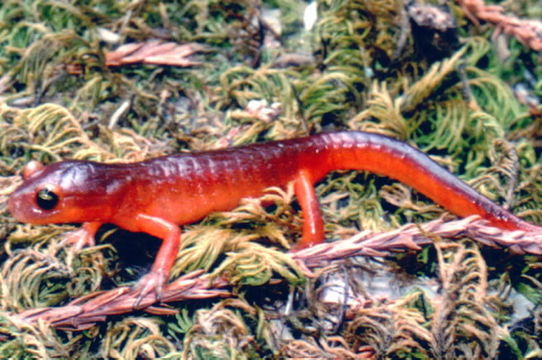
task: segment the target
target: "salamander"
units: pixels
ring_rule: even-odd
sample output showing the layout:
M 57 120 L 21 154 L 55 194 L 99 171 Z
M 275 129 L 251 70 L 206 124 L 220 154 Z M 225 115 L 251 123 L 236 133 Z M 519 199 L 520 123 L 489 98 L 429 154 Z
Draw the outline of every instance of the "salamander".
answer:
M 292 181 L 304 220 L 302 236 L 298 247 L 302 248 L 321 242 L 324 237 L 323 223 L 314 185 L 328 173 L 340 169 L 369 171 L 396 179 L 410 186 L 458 216 L 478 215 L 497 228 L 538 232 L 542 229 L 520 219 L 480 194 L 433 161 L 422 152 L 402 142 L 380 135 L 362 132 L 333 132 L 288 140 L 263 143 L 211 151 L 170 155 L 133 163 L 104 163 L 70 160 L 44 166 L 36 162 L 29 163 L 23 171 L 24 182 L 10 197 L 8 206 L 13 217 L 19 221 L 35 224 L 62 223 L 83 223 L 79 244 L 92 244 L 95 233 L 102 224 L 111 223 L 132 232 L 144 232 L 159 238 L 162 242 L 150 272 L 141 278 L 135 288 L 138 295 L 136 306 L 145 295 L 154 294 L 159 300 L 163 285 L 167 282 L 180 245 L 180 225 L 192 223 L 213 212 L 228 210 L 236 206 L 242 198 L 261 196 L 266 188 L 273 186 L 285 186 Z

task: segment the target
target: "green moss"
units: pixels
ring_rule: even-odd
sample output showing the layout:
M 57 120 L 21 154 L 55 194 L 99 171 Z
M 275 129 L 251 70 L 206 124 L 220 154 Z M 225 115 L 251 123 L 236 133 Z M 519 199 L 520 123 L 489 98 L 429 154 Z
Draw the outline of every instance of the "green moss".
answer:
M 457 3 L 448 2 L 457 25 L 458 45 L 447 48 L 421 48 L 421 38 L 414 36 L 401 0 L 319 0 L 317 21 L 312 29 L 303 29 L 303 1 L 75 1 L 4 1 L 0 6 L 0 234 L 3 245 L 0 284 L 0 358 L 21 359 L 72 358 L 213 358 L 316 357 L 353 358 L 363 353 L 381 358 L 522 358 L 540 354 L 540 265 L 538 257 L 511 257 L 502 251 L 487 255 L 471 242 L 455 245 L 439 239 L 437 247 L 425 247 L 416 258 L 404 253 L 380 263 L 339 262 L 308 277 L 285 250 L 300 237 L 301 219 L 292 189 L 270 189 L 263 202 L 249 199 L 230 212 L 216 214 L 183 229 L 183 244 L 172 273 L 175 278 L 199 268 L 216 278 L 226 277 L 232 283 L 232 298 L 170 304 L 181 313 L 177 317 L 135 313 L 110 317 L 102 324 L 77 333 L 21 323 L 13 313 L 44 306 L 59 306 L 96 290 L 105 290 L 135 281 L 153 258 L 145 255 L 152 242 L 141 240 L 142 263 L 128 261 L 120 243 L 128 234 L 107 231 L 102 239 L 111 242 L 76 253 L 61 244 L 70 226 L 32 226 L 16 224 L 7 211 L 7 196 L 20 181 L 16 174 L 31 158 L 47 163 L 69 158 L 109 161 L 135 161 L 164 154 L 292 137 L 333 129 L 365 130 L 393 136 L 425 151 L 479 191 L 534 223 L 542 224 L 542 162 L 540 105 L 529 108 L 512 91 L 517 82 L 532 88 L 530 95 L 542 96 L 542 62 L 539 55 L 512 38 L 504 45 L 495 42 L 491 25 L 474 26 Z M 443 214 L 439 207 L 406 187 L 373 174 L 333 173 L 317 186 L 326 222 L 326 238 L 336 240 L 357 234 L 361 230 L 386 231 L 408 223 L 426 222 Z M 138 64 L 107 68 L 104 55 L 122 44 L 153 39 L 204 44 L 205 50 L 192 57 L 201 64 L 184 68 Z M 412 291 L 371 296 L 374 289 L 363 271 L 371 275 L 381 270 L 392 275 L 388 288 L 405 277 Z M 523 328 L 518 309 L 510 307 L 512 289 L 534 306 L 532 317 Z M 277 112 L 269 119 L 246 110 L 251 101 L 264 101 Z M 338 277 L 341 289 L 350 289 L 339 302 L 326 302 L 324 295 Z M 537 11 L 536 1 L 504 4 L 522 17 Z M 263 18 L 263 8 L 275 10 L 280 32 Z M 426 32 L 424 47 L 439 42 L 434 32 Z M 500 58 L 504 46 L 510 52 L 507 59 Z

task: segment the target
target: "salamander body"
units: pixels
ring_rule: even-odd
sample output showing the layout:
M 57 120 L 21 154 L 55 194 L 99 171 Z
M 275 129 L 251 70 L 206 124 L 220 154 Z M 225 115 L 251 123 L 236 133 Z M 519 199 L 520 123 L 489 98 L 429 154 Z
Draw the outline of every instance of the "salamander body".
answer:
M 107 164 L 85 161 L 64 161 L 44 167 L 32 162 L 23 172 L 26 181 L 11 195 L 8 205 L 12 215 L 19 221 L 37 224 L 83 222 L 82 243 L 91 243 L 95 233 L 102 223 L 112 223 L 130 231 L 148 233 L 164 240 L 151 270 L 137 285 L 141 298 L 151 292 L 159 296 L 178 251 L 180 240 L 180 225 L 194 222 L 213 212 L 227 210 L 236 206 L 242 198 L 259 196 L 269 186 L 284 186 L 292 181 L 304 218 L 303 236 L 298 247 L 305 247 L 322 241 L 324 237 L 323 224 L 313 185 L 329 172 L 340 169 L 365 170 L 396 179 L 414 188 L 458 216 L 478 215 L 496 227 L 513 230 L 540 231 L 539 228 L 520 219 L 475 191 L 420 151 L 404 143 L 384 136 L 361 132 L 335 132 L 288 140 L 271 142 L 205 152 L 187 153 L 160 157 L 136 163 L 118 164 Z

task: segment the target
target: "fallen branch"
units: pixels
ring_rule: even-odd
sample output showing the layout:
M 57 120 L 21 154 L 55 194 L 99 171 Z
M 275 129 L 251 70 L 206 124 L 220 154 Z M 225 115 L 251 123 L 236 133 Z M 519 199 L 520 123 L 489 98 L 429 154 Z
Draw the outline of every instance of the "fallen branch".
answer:
M 542 22 L 538 20 L 522 19 L 512 15 L 508 15 L 504 13 L 504 8 L 497 5 L 486 5 L 483 0 L 457 0 L 458 4 L 462 7 L 466 14 L 475 24 L 479 24 L 479 20 L 488 22 L 496 26 L 496 33 L 504 32 L 506 34 L 514 36 L 523 44 L 536 51 L 542 51 Z
M 517 231 L 506 231 L 490 227 L 476 217 L 474 216 L 459 220 L 446 222 L 441 219 L 418 225 L 410 224 L 389 232 L 377 234 L 365 231 L 345 240 L 322 244 L 292 253 L 292 257 L 310 275 L 310 269 L 327 265 L 330 261 L 356 256 L 384 256 L 407 249 L 419 250 L 420 246 L 431 244 L 436 238 L 455 238 L 468 237 L 483 244 L 496 247 L 503 247 L 520 254 L 526 253 L 542 255 L 542 234 Z M 32 323 L 40 320 L 62 329 L 82 330 L 93 326 L 96 322 L 105 321 L 106 316 L 132 312 L 137 293 L 126 287 L 108 291 L 95 293 L 73 301 L 64 307 L 29 310 L 16 316 L 21 320 Z M 187 300 L 230 296 L 229 292 L 225 289 L 229 284 L 224 278 L 212 279 L 200 270 L 185 275 L 168 284 L 164 290 L 161 302 L 166 303 Z M 175 310 L 151 306 L 157 302 L 154 294 L 149 294 L 141 302 L 140 306 L 147 312 L 161 315 L 175 313 Z
M 130 287 L 123 287 L 112 290 L 96 292 L 75 300 L 64 306 L 55 308 L 32 309 L 19 314 L 20 319 L 27 322 L 44 321 L 55 327 L 66 330 L 84 330 L 90 328 L 97 322 L 105 321 L 107 316 L 128 313 L 134 311 L 134 304 L 137 294 Z M 209 277 L 201 277 L 203 271 L 199 270 L 183 276 L 170 283 L 164 288 L 161 302 L 165 303 L 195 299 L 200 299 L 220 297 L 225 297 L 231 294 L 227 291 L 221 289 L 229 285 L 227 281 L 219 279 L 210 281 Z M 141 309 L 152 314 L 165 315 L 175 314 L 177 311 L 166 308 L 152 306 L 157 300 L 155 294 L 151 293 L 144 297 L 140 304 Z
M 334 260 L 355 256 L 385 256 L 404 249 L 419 250 L 421 246 L 432 243 L 437 238 L 456 238 L 467 237 L 489 246 L 507 248 L 518 254 L 528 253 L 542 256 L 542 233 L 531 234 L 520 231 L 507 231 L 488 226 L 476 216 L 472 216 L 459 220 L 446 222 L 440 219 L 423 224 L 410 224 L 389 232 L 377 234 L 366 231 L 360 233 L 346 240 L 323 244 L 302 250 L 292 255 L 294 259 L 308 268 L 321 267 Z
M 171 42 L 165 42 L 158 40 L 150 40 L 145 42 L 133 43 L 126 44 L 121 46 L 114 51 L 105 52 L 105 63 L 107 67 L 119 66 L 138 63 L 160 65 L 164 65 L 184 67 L 198 65 L 201 63 L 188 60 L 188 57 L 196 53 L 204 50 L 204 46 L 194 43 L 179 44 Z

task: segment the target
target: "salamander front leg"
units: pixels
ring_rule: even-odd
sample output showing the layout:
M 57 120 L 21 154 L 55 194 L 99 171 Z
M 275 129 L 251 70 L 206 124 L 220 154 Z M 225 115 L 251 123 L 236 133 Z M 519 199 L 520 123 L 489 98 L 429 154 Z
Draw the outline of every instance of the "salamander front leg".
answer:
M 298 177 L 295 181 L 294 190 L 296 194 L 303 213 L 303 218 L 304 222 L 303 227 L 303 233 L 301 241 L 296 245 L 294 249 L 302 249 L 315 244 L 321 243 L 324 238 L 324 230 L 320 207 L 314 188 L 313 182 L 310 175 L 307 171 L 301 171 Z
M 159 238 L 163 241 L 150 271 L 150 272 L 139 280 L 134 289 L 136 291 L 137 297 L 133 307 L 138 309 L 142 300 L 149 294 L 154 292 L 157 300 L 161 299 L 162 292 L 164 284 L 169 280 L 170 272 L 171 268 L 175 261 L 180 244 L 180 227 L 163 219 L 143 214 L 139 214 L 136 218 L 138 230 Z
M 86 246 L 94 246 L 95 242 L 95 236 L 97 231 L 101 227 L 102 223 L 98 222 L 88 222 L 83 224 L 81 228 L 70 232 L 65 236 L 65 242 L 73 246 L 75 250 L 80 250 Z

